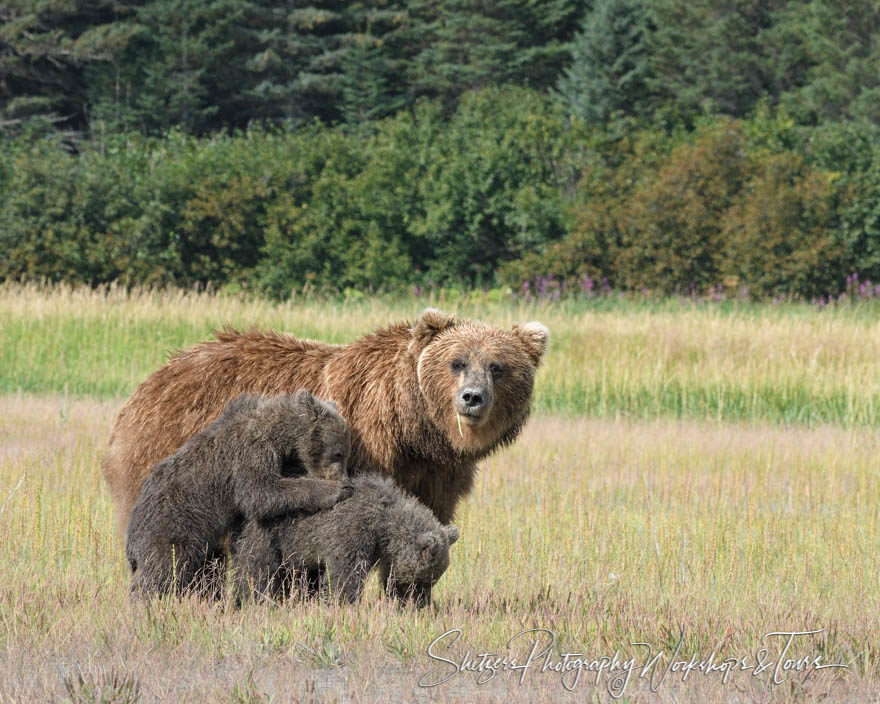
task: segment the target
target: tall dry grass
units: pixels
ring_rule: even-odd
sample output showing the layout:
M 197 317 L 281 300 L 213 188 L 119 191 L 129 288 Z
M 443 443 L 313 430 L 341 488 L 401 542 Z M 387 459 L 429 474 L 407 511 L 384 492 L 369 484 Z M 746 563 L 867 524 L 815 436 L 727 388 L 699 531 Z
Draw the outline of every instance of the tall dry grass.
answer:
M 720 425 L 713 422 L 533 419 L 517 444 L 483 464 L 474 492 L 456 516 L 463 536 L 453 549 L 452 565 L 435 590 L 436 608 L 420 612 L 401 610 L 383 598 L 374 582 L 359 605 L 340 607 L 316 603 L 277 608 L 253 605 L 240 609 L 173 600 L 142 607 L 128 604 L 126 567 L 96 463 L 119 402 L 7 395 L 0 402 L 0 701 L 40 701 L 68 697 L 75 701 L 611 701 L 604 678 L 598 687 L 586 673 L 570 694 L 558 674 L 531 669 L 520 685 L 517 672 L 500 673 L 482 686 L 467 672 L 429 691 L 417 685 L 424 673 L 449 674 L 449 665 L 426 657 L 428 645 L 445 631 L 461 628 L 461 641 L 437 652 L 452 660 L 485 652 L 525 656 L 526 642 L 507 640 L 527 628 L 548 628 L 557 635 L 560 652 L 640 654 L 628 644 L 639 640 L 671 654 L 684 627 L 683 655 L 753 657 L 769 631 L 826 629 L 796 644 L 793 655 L 816 655 L 850 669 L 801 672 L 774 686 L 768 674 L 737 673 L 724 685 L 719 675 L 668 676 L 652 695 L 647 680 L 634 677 L 621 701 L 875 701 L 880 695 L 880 662 L 878 658 L 880 499 L 876 434 L 861 428 L 787 429 L 757 425 Z

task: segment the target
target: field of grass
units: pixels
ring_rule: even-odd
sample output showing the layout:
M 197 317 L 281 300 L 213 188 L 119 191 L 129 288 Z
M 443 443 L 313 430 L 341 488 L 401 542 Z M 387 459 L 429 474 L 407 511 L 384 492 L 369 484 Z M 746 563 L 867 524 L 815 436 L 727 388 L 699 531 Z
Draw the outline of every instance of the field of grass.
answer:
M 548 664 L 558 664 L 566 653 L 644 661 L 661 651 L 668 657 L 654 668 L 654 686 L 635 669 L 619 700 L 664 702 L 873 701 L 880 699 L 880 562 L 880 484 L 876 435 L 880 327 L 871 310 L 623 304 L 552 306 L 444 305 L 501 324 L 538 318 L 552 329 L 551 351 L 538 380 L 539 410 L 517 443 L 483 463 L 474 491 L 455 519 L 462 532 L 430 610 L 402 610 L 382 597 L 374 580 L 359 605 L 341 607 L 312 603 L 281 607 L 208 605 L 186 600 L 132 606 L 127 600 L 127 573 L 98 464 L 112 421 L 126 394 L 173 348 L 203 339 L 213 326 L 259 324 L 341 342 L 385 323 L 413 315 L 430 302 L 283 305 L 181 294 L 123 296 L 6 286 L 0 294 L 0 702 L 70 700 L 80 702 L 496 701 L 503 702 L 612 701 L 607 673 L 545 669 L 543 655 L 522 670 L 457 675 L 449 662 L 427 656 L 430 643 L 452 629 L 461 629 L 461 640 L 441 639 L 433 651 L 436 657 L 475 667 L 484 652 L 526 660 L 536 638 L 542 651 L 549 636 L 522 631 L 545 628 L 557 637 Z M 754 664 L 778 659 L 785 639 L 767 632 L 821 630 L 795 639 L 786 656 L 848 666 L 780 673 L 773 684 L 774 666 L 754 674 Z M 660 678 L 681 639 L 677 660 L 738 658 L 753 669 L 731 673 L 671 672 Z
M 53 289 L 0 285 L 0 392 L 56 393 L 107 398 L 125 397 L 175 350 L 209 338 L 212 330 L 228 325 L 241 328 L 258 325 L 334 342 L 345 342 L 391 322 L 414 318 L 422 308 L 432 305 L 505 326 L 537 318 L 551 329 L 551 348 L 536 389 L 535 407 L 538 413 L 609 418 L 686 418 L 815 425 L 825 423 L 880 427 L 880 312 L 875 304 L 819 310 L 805 306 L 775 306 L 735 303 L 720 305 L 670 302 L 652 305 L 614 301 L 544 305 L 411 299 L 331 303 L 305 300 L 277 305 L 262 301 L 179 292 L 163 293 Z

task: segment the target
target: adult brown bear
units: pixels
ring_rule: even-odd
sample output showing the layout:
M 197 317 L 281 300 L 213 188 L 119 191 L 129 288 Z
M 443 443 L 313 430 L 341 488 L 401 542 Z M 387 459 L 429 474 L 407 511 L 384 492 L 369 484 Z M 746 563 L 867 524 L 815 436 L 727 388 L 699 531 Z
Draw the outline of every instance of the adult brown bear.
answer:
M 428 309 L 413 323 L 400 323 L 376 331 L 347 345 L 333 345 L 260 330 L 218 332 L 216 338 L 179 353 L 142 383 L 117 415 L 102 469 L 115 503 L 120 530 L 124 531 L 141 486 L 153 466 L 214 420 L 230 399 L 242 393 L 271 395 L 292 393 L 304 387 L 317 396 L 335 401 L 352 430 L 352 452 L 349 466 L 352 472 L 372 471 L 389 475 L 433 510 L 440 522 L 449 523 L 458 501 L 472 486 L 477 461 L 515 439 L 528 416 L 535 374 L 549 342 L 548 328 L 535 321 L 506 330 Z

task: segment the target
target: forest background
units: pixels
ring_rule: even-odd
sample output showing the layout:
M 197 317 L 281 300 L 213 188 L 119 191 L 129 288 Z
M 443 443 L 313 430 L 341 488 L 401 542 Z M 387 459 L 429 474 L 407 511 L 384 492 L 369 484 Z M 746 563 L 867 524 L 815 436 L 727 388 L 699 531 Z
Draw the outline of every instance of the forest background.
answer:
M 880 278 L 880 2 L 813 0 L 566 0 L 298 2 L 252 0 L 9 0 L 0 7 L 0 197 L 0 280 L 243 289 L 282 300 L 302 290 L 345 294 L 479 288 L 522 298 L 591 297 L 603 290 L 758 299 L 795 298 L 823 303 L 840 296 L 876 297 Z

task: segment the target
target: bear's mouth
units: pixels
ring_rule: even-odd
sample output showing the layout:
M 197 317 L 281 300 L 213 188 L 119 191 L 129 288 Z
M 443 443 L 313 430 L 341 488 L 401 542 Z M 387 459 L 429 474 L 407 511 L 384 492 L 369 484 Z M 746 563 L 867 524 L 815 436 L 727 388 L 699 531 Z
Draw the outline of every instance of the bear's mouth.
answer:
M 477 427 L 483 425 L 485 422 L 488 414 L 468 412 L 459 412 L 457 414 L 461 423 L 470 427 Z

